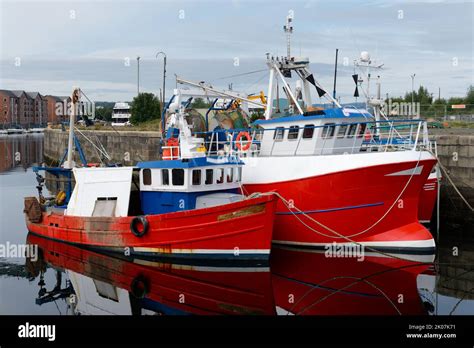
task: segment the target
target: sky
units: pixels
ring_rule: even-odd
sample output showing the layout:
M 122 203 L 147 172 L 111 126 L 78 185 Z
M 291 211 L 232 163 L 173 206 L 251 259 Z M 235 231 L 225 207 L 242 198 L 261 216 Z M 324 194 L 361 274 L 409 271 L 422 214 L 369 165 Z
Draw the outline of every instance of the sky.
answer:
M 137 56 L 140 56 L 140 91 L 158 93 L 162 85 L 163 58 L 156 53 L 163 50 L 167 56 L 166 95 L 170 95 L 175 87 L 175 75 L 194 81 L 206 81 L 216 87 L 227 88 L 231 82 L 234 90 L 250 93 L 266 91 L 268 80 L 264 54 L 286 55 L 286 39 L 282 28 L 290 10 L 294 16 L 292 42 L 292 54 L 309 58 L 313 74 L 328 91 L 332 91 L 335 50 L 339 49 L 337 93 L 343 102 L 354 102 L 353 61 L 360 56 L 360 51 L 368 51 L 375 62 L 383 65 L 383 69 L 373 72 L 373 76 L 380 75 L 383 95 L 399 96 L 410 90 L 412 82 L 410 75 L 415 74 L 415 88 L 423 84 L 436 98 L 440 87 L 442 97 L 464 96 L 469 85 L 474 84 L 474 1 L 411 0 L 292 0 L 220 0 L 200 1 L 122 0 L 44 1 L 0 0 L 0 89 L 18 89 L 56 95 L 69 95 L 73 86 L 78 86 L 92 99 L 98 101 L 131 101 L 137 92 Z

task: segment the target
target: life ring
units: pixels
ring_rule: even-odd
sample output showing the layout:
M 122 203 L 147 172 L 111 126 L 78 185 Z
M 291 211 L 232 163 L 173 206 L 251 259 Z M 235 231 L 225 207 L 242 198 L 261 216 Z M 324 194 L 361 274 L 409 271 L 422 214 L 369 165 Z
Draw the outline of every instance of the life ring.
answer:
M 144 276 L 140 275 L 136 277 L 135 277 L 130 285 L 131 293 L 135 298 L 142 299 L 149 293 L 149 282 Z
M 235 142 L 236 140 L 236 146 L 239 150 L 243 151 L 247 151 L 250 147 L 251 145 L 251 137 L 249 133 L 245 131 L 241 131 L 237 136 Z M 241 142 L 240 142 L 242 137 L 243 138 L 244 136 L 248 139 L 246 144 L 242 146 Z
M 149 224 L 148 221 L 145 216 L 136 216 L 131 220 L 130 227 L 131 231 L 135 236 L 140 237 L 141 237 L 147 233 L 149 228 Z
M 371 141 L 372 137 L 372 135 L 370 131 L 371 130 L 366 130 L 364 136 L 364 140 L 367 141 Z

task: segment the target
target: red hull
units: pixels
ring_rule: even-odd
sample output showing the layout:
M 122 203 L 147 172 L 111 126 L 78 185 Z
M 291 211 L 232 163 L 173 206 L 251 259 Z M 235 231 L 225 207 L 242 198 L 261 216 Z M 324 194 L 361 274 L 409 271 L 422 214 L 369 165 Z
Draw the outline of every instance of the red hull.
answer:
M 392 250 L 396 251 L 407 248 L 415 252 L 433 252 L 434 242 L 429 231 L 418 222 L 418 208 L 420 192 L 436 160 L 423 160 L 417 165 L 423 169 L 419 175 L 396 175 L 392 173 L 402 173 L 415 167 L 418 162 L 408 162 L 387 164 L 356 169 L 290 181 L 265 184 L 244 184 L 245 191 L 249 193 L 258 192 L 276 191 L 286 199 L 294 201 L 294 206 L 321 223 L 347 238 L 341 237 L 311 221 L 303 214 L 297 215 L 301 220 L 319 233 L 312 231 L 297 219 L 280 200 L 277 205 L 274 238 L 274 243 L 293 244 L 318 248 L 322 248 L 325 244 L 334 242 L 345 243 L 352 241 L 369 245 L 376 245 L 379 250 Z M 405 190 L 398 201 L 396 201 L 405 185 Z
M 157 215 L 148 215 L 149 230 L 144 236 L 138 237 L 131 232 L 130 224 L 133 217 L 88 217 L 66 216 L 53 213 L 43 213 L 41 223 L 33 223 L 27 219 L 27 225 L 30 232 L 52 239 L 94 248 L 104 249 L 124 254 L 160 257 L 195 258 L 220 258 L 236 260 L 267 259 L 270 253 L 274 215 L 275 202 L 273 197 L 264 196 L 230 204 L 209 208 Z
M 355 258 L 327 258 L 324 253 L 306 252 L 299 250 L 288 250 L 276 248 L 272 251 L 272 278 L 275 301 L 279 314 L 296 315 L 426 315 L 427 312 L 419 295 L 416 281 L 418 275 L 430 269 L 431 265 L 385 257 L 366 256 L 363 261 L 359 261 Z
M 133 262 L 120 259 L 35 236 L 30 234 L 28 238 L 28 243 L 37 244 L 42 251 L 43 258 L 39 260 L 57 268 L 75 272 L 96 281 L 103 282 L 125 290 L 130 293 L 135 300 L 134 313 L 147 309 L 166 314 L 196 314 L 203 315 L 226 314 L 274 314 L 274 309 L 273 299 L 271 295 L 271 275 L 268 267 L 252 268 L 229 268 L 221 267 L 210 268 L 187 265 L 183 266 L 166 263 L 151 262 L 150 265 L 140 264 L 138 259 Z M 90 293 L 83 293 L 75 289 L 78 299 L 76 308 L 80 308 L 82 302 L 89 302 L 84 308 L 94 307 L 94 299 L 98 297 L 96 306 L 104 301 L 97 293 L 96 289 Z M 74 277 L 77 281 L 80 277 Z M 138 288 L 137 284 L 143 285 Z
M 437 178 L 428 178 L 424 185 L 420 196 L 420 200 L 418 209 L 419 209 L 418 215 L 420 223 L 430 223 L 434 209 L 437 199 L 437 195 L 438 185 Z

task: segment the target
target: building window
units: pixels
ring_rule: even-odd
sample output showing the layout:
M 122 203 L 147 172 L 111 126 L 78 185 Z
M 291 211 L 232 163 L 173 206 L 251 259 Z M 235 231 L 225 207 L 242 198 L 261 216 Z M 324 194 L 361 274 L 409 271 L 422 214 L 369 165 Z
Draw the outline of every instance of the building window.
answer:
M 217 178 L 216 183 L 218 184 L 222 184 L 224 181 L 224 170 L 223 168 L 219 168 L 218 170 L 217 168 Z
M 234 172 L 232 167 L 228 168 L 227 167 L 226 172 L 227 182 L 229 183 L 233 182 L 233 172 Z
M 206 175 L 205 184 L 208 185 L 212 185 L 213 183 L 213 169 L 206 169 Z
M 299 132 L 299 126 L 290 126 L 288 136 L 288 140 L 293 140 L 298 138 Z
M 152 181 L 151 170 L 147 168 L 148 169 L 143 169 L 142 173 L 143 177 L 143 184 L 146 185 L 151 185 Z
M 331 138 L 334 136 L 335 132 L 335 127 L 336 127 L 334 123 L 328 123 L 324 125 L 322 132 L 322 138 L 326 139 Z
M 169 185 L 169 170 L 167 169 L 162 169 L 162 185 L 167 186 Z
M 172 169 L 172 185 L 175 186 L 180 186 L 184 185 L 184 169 Z
M 283 140 L 284 138 L 285 128 L 283 127 L 278 127 L 275 129 L 274 136 L 274 140 Z
M 201 185 L 201 170 L 199 169 L 195 169 L 197 170 L 193 170 L 192 175 L 192 185 Z
M 347 134 L 347 137 L 351 138 L 355 135 L 357 128 L 358 124 L 351 124 L 349 128 L 349 130 Z
M 303 135 L 302 134 L 303 139 L 311 139 L 313 137 L 314 131 L 314 124 L 309 124 L 304 126 Z
M 347 124 L 341 124 L 338 129 L 337 136 L 339 138 L 343 138 L 345 137 L 348 126 Z
M 361 123 L 357 134 L 358 138 L 360 138 L 364 136 L 367 125 L 366 123 Z

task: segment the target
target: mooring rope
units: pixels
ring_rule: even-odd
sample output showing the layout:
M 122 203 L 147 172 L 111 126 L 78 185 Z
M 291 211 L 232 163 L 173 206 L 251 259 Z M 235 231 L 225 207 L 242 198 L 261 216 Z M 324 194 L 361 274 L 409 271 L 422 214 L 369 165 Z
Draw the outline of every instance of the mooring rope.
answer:
M 474 210 L 474 209 L 460 191 L 455 184 L 448 173 L 448 171 L 442 163 L 438 160 L 438 163 L 443 172 L 446 176 L 448 180 L 451 184 L 457 193 L 471 211 L 472 213 Z M 436 158 L 436 156 L 430 149 L 430 153 L 432 153 Z
M 311 231 L 323 236 L 331 238 L 340 238 L 352 243 L 360 246 L 363 248 L 385 256 L 406 261 L 413 261 L 408 259 L 378 250 L 355 241 L 352 237 L 358 236 L 369 231 L 381 222 L 388 214 L 390 212 L 406 190 L 412 179 L 419 165 L 421 158 L 422 151 L 421 150 L 416 165 L 403 189 L 386 212 L 374 223 L 363 231 L 347 236 L 344 235 L 327 226 L 309 215 L 289 202 L 279 193 L 275 191 L 272 191 L 264 193 L 255 192 L 247 197 L 250 198 L 260 195 L 275 195 L 281 200 L 288 210 L 298 221 Z M 301 219 L 298 214 L 302 215 L 311 221 L 336 235 L 329 235 L 322 232 L 318 231 L 310 226 Z M 299 214 L 295 213 L 292 209 L 296 210 Z

